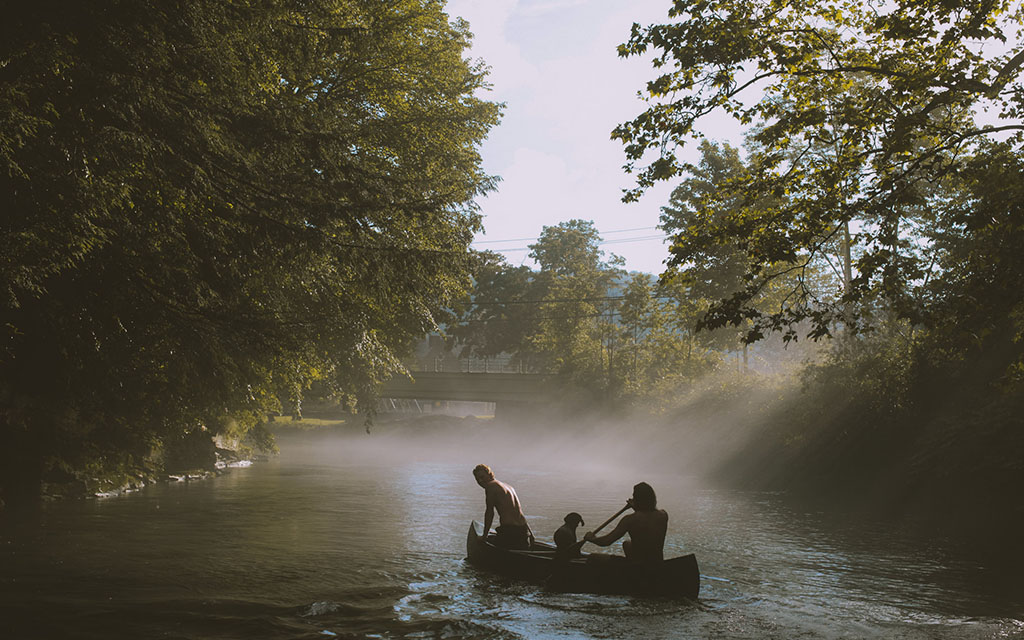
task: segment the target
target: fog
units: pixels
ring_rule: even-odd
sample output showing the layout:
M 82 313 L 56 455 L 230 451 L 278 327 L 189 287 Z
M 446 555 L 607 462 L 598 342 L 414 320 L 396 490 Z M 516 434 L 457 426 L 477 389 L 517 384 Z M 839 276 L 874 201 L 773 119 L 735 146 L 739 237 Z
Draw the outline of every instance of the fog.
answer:
M 283 455 L 326 463 L 383 464 L 401 465 L 412 462 L 448 462 L 464 464 L 469 469 L 480 462 L 491 466 L 501 478 L 501 469 L 520 468 L 556 470 L 567 475 L 635 482 L 651 475 L 670 475 L 684 478 L 696 485 L 711 486 L 722 481 L 723 468 L 748 449 L 752 435 L 758 434 L 765 410 L 782 392 L 776 387 L 744 395 L 743 404 L 721 404 L 715 390 L 722 381 L 707 380 L 708 391 L 693 392 L 684 401 L 685 408 L 662 416 L 638 414 L 611 417 L 595 415 L 569 414 L 556 407 L 537 407 L 534 413 L 512 417 L 479 417 L 469 414 L 466 406 L 455 407 L 454 415 L 439 414 L 393 413 L 378 415 L 368 432 L 358 418 L 328 430 L 331 437 L 321 437 L 280 424 L 276 431 Z

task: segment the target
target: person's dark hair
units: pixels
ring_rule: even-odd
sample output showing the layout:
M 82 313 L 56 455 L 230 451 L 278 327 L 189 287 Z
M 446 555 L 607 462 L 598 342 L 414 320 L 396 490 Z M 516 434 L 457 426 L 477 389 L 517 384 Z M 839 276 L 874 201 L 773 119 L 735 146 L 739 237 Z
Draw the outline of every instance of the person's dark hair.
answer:
M 633 489 L 633 502 L 635 509 L 643 511 L 652 511 L 657 508 L 656 495 L 652 487 L 644 481 L 635 485 Z
M 572 527 L 574 522 L 583 525 L 584 523 L 583 518 L 576 512 L 571 512 L 564 517 L 564 522 Z
M 473 474 L 475 478 L 480 479 L 482 478 L 488 480 L 493 479 L 494 475 L 492 471 L 488 466 L 483 464 L 478 464 L 473 470 Z

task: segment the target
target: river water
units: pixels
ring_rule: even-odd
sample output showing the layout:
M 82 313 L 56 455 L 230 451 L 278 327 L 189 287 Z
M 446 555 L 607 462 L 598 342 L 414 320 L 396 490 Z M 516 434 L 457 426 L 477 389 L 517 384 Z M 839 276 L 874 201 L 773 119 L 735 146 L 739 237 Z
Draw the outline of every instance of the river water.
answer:
M 682 638 L 1024 638 L 1024 584 L 1021 557 L 927 532 L 863 518 L 794 508 L 778 495 L 710 490 L 686 477 L 617 459 L 613 448 L 603 460 L 592 451 L 577 456 L 566 441 L 532 449 L 527 441 L 350 434 L 323 431 L 282 433 L 280 457 L 209 480 L 151 487 L 122 497 L 43 504 L 34 511 L 0 513 L 0 637 L 5 638 Z M 695 552 L 702 571 L 700 602 L 558 594 L 483 573 L 464 564 L 465 538 L 471 520 L 483 517 L 483 493 L 470 474 L 477 462 L 490 463 L 499 477 L 515 485 L 537 535 L 549 538 L 567 511 L 579 511 L 592 527 L 617 511 L 637 480 L 650 481 L 671 518 L 666 556 Z

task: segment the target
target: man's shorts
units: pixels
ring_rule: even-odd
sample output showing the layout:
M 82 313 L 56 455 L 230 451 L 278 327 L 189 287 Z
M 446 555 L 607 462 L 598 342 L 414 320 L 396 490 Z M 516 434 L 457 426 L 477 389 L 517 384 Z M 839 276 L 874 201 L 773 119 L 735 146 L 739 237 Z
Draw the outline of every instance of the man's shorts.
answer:
M 499 547 L 507 549 L 529 549 L 529 531 L 528 527 L 521 525 L 501 525 L 495 528 L 495 534 L 494 544 Z

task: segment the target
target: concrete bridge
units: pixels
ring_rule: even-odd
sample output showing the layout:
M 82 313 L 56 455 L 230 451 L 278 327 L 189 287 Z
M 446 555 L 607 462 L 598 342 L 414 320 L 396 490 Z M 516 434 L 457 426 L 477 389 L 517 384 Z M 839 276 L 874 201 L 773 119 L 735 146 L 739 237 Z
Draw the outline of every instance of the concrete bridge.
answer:
M 382 385 L 379 392 L 381 397 L 403 399 L 494 402 L 495 414 L 505 416 L 511 413 L 521 413 L 531 406 L 548 403 L 554 390 L 552 385 L 557 376 L 538 374 L 504 373 L 424 372 L 411 372 L 413 380 L 402 376 L 396 376 Z

